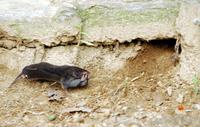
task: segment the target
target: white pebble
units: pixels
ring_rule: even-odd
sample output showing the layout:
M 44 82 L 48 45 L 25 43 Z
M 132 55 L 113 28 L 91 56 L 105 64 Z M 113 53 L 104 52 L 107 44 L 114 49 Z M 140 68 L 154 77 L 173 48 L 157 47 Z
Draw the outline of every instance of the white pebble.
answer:
M 183 94 L 179 94 L 177 99 L 175 100 L 179 103 L 183 103 L 184 99 L 184 95 Z
M 172 89 L 173 91 L 172 87 L 168 87 L 167 89 L 167 93 L 171 98 L 172 94 Z

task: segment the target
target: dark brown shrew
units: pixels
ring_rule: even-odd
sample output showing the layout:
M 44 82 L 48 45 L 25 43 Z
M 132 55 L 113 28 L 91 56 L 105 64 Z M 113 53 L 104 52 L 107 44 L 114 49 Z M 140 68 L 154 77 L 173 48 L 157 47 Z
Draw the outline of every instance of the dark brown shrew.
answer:
M 14 84 L 20 79 L 25 78 L 31 80 L 38 80 L 53 81 L 61 84 L 63 86 L 61 87 L 65 89 L 69 88 L 74 87 L 84 86 L 88 84 L 89 77 L 89 73 L 87 70 L 74 66 L 65 65 L 61 66 L 54 65 L 46 62 L 40 62 L 42 63 L 32 64 L 24 67 L 22 71 L 11 84 L 10 87 Z

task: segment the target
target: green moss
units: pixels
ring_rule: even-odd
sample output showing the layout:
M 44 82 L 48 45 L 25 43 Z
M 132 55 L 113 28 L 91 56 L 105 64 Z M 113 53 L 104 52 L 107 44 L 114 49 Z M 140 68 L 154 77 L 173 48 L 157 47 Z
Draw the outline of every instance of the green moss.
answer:
M 132 11 L 120 9 L 111 9 L 103 7 L 97 6 L 95 6 L 95 7 L 81 11 L 79 11 L 82 19 L 85 23 L 87 26 L 100 26 L 116 24 L 122 24 L 127 23 L 140 24 L 145 23 L 162 21 L 169 22 L 175 22 L 175 18 L 177 17 L 178 13 L 178 8 L 167 8 L 149 9 L 137 11 Z
M 9 25 L 11 26 L 10 27 L 15 30 L 16 36 L 16 37 L 21 39 L 22 37 L 22 33 L 21 35 L 22 31 L 20 27 L 20 24 L 18 23 L 13 23 Z
M 194 89 L 193 87 L 195 95 L 199 94 L 200 86 L 200 81 L 199 77 L 195 75 L 194 77 L 193 75 L 192 82 L 193 86 L 194 84 Z
M 63 30 L 63 26 L 67 26 L 64 24 L 66 24 L 65 22 L 63 23 L 57 22 L 59 21 L 53 21 L 48 19 L 42 18 L 44 19 L 35 19 L 30 22 L 28 21 L 7 21 L 5 25 L 9 25 L 16 37 L 21 38 L 27 38 L 42 37 L 50 34 L 51 33 L 56 32 L 60 30 Z

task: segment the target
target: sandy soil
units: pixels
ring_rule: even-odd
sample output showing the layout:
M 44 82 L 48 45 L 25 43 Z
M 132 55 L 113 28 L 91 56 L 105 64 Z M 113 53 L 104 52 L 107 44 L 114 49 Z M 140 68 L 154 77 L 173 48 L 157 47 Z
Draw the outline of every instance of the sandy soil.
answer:
M 95 63 L 85 66 L 91 73 L 91 78 L 87 87 L 74 89 L 63 90 L 59 84 L 51 86 L 49 82 L 41 82 L 22 80 L 18 81 L 14 87 L 8 89 L 8 84 L 1 85 L 0 94 L 0 126 L 5 127 L 26 127 L 60 127 L 67 126 L 74 127 L 78 126 L 91 127 L 117 126 L 124 127 L 128 126 L 135 127 L 197 127 L 200 123 L 198 114 L 200 111 L 200 96 L 194 94 L 194 86 L 182 82 L 177 80 L 175 74 L 177 66 L 174 65 L 174 62 L 172 57 L 174 52 L 173 46 L 174 42 L 167 41 L 165 44 L 156 41 L 152 41 L 149 43 L 141 43 L 142 48 L 136 58 L 129 58 L 123 68 L 112 74 L 107 70 L 103 70 L 99 63 Z M 13 70 L 10 70 L 4 66 L 0 66 L 0 74 L 4 76 L 2 79 L 12 80 L 13 75 L 17 75 L 17 71 Z M 48 94 L 53 92 L 59 96 L 54 100 L 49 101 Z M 131 45 L 126 43 L 123 47 L 128 47 Z M 109 52 L 117 52 L 119 49 L 116 49 Z M 0 78 L 0 83 L 2 82 Z

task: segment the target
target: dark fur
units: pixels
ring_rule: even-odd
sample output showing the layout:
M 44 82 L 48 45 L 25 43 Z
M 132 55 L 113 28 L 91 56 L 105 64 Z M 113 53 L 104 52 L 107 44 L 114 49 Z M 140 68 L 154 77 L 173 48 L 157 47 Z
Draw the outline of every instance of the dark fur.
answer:
M 70 87 L 73 87 L 84 86 L 88 84 L 88 77 L 89 73 L 88 71 L 78 67 L 65 65 L 61 66 L 58 66 L 50 64 L 45 62 L 41 62 L 41 63 L 29 65 L 29 66 L 24 67 L 22 71 L 13 82 L 11 85 L 11 86 L 18 80 L 22 78 L 26 78 L 32 80 L 41 80 L 52 81 L 60 83 L 64 89 L 66 89 Z

